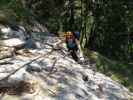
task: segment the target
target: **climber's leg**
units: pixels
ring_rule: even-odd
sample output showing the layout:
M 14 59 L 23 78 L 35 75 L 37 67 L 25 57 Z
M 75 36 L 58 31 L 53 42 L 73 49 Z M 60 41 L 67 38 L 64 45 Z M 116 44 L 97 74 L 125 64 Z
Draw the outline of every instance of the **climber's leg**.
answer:
M 76 50 L 72 49 L 74 50 L 70 50 L 71 55 L 73 59 L 77 62 L 78 62 L 78 57 L 76 53 Z

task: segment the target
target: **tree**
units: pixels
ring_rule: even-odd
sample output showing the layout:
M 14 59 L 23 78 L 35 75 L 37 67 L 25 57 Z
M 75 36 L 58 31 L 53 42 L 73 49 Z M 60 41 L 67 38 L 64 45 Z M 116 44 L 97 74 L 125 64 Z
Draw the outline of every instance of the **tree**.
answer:
M 94 50 L 98 51 L 103 54 L 109 57 L 119 60 L 128 60 L 132 58 L 131 55 L 133 51 L 132 46 L 133 42 L 132 44 L 131 37 L 133 29 L 131 28 L 133 24 L 129 23 L 131 22 L 132 18 L 131 19 L 132 13 L 132 9 L 130 0 L 129 1 L 125 1 L 115 0 L 111 1 L 95 0 L 96 1 L 90 0 L 91 4 L 90 11 L 92 12 L 93 22 L 91 29 L 89 33 L 90 34 L 86 33 L 84 34 L 89 35 L 89 39 L 87 40 L 86 38 L 86 47 L 91 49 Z M 129 21 L 130 18 L 130 22 Z M 89 27 L 88 25 L 87 27 Z

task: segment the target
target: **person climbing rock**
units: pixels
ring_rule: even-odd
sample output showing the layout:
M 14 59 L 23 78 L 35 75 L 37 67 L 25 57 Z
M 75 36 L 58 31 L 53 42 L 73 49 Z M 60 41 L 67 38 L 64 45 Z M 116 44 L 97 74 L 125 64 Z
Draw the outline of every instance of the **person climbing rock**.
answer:
M 66 37 L 65 35 L 66 41 L 66 45 L 68 49 L 68 50 L 70 53 L 72 57 L 75 61 L 78 61 L 77 50 L 78 52 L 78 46 L 76 42 L 76 36 L 75 38 L 74 33 L 70 32 L 66 32 Z

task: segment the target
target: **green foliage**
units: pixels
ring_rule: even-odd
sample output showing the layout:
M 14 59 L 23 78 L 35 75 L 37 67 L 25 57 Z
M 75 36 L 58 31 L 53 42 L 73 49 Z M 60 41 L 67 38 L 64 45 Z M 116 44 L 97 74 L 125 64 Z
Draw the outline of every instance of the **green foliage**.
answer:
M 1 0 L 0 3 L 1 6 L 0 7 L 2 14 L 1 12 L 1 16 L 3 13 L 4 16 L 2 17 L 6 20 L 8 20 L 8 23 L 6 24 L 13 24 L 18 23 L 25 20 L 25 18 L 29 16 L 29 11 L 25 8 L 23 6 L 22 2 L 18 0 Z
M 96 63 L 97 69 L 97 71 L 104 73 L 120 83 L 127 87 L 132 91 L 133 91 L 133 70 L 132 66 L 133 66 L 132 60 L 133 56 L 133 33 L 132 35 L 133 29 L 133 12 L 132 14 L 133 8 L 132 4 L 130 1 L 112 0 L 104 0 L 106 1 L 100 0 L 89 0 L 88 5 L 89 9 L 86 5 L 87 0 L 82 0 L 83 5 L 82 18 L 83 16 L 82 25 L 82 31 L 81 44 L 85 44 L 83 50 L 85 54 L 89 57 L 90 61 Z M 100 53 L 95 53 L 89 50 L 95 50 L 95 51 Z M 102 55 L 98 54 L 101 53 Z
M 80 9 L 76 9 L 79 8 L 80 8 L 80 0 L 55 0 L 57 1 L 49 0 L 38 0 L 40 1 L 34 0 L 1 0 L 0 3 L 0 9 L 5 10 L 5 9 L 9 9 L 13 11 L 15 15 L 13 16 L 16 22 L 22 22 L 27 23 L 27 19 L 28 21 L 30 18 L 30 16 L 35 17 L 35 19 L 41 23 L 45 23 L 48 28 L 48 30 L 53 32 L 62 31 L 74 30 L 76 31 L 80 30 L 81 25 L 80 24 L 81 22 Z M 13 21 L 14 23 L 14 20 Z
M 133 67 L 132 69 L 133 64 L 131 63 L 125 63 L 113 61 L 107 58 L 100 55 L 99 54 L 97 61 L 97 69 L 101 72 L 106 73 L 104 74 L 108 75 L 113 79 L 117 81 L 127 87 L 132 91 L 133 91 L 133 76 L 132 78 L 133 74 Z
M 99 52 L 106 56 L 110 57 L 112 59 L 124 61 L 132 61 L 133 53 L 132 45 L 133 43 L 132 38 L 132 34 L 133 30 L 132 29 L 133 25 L 132 23 L 133 19 L 133 15 L 132 13 L 133 7 L 130 5 L 132 5 L 130 1 L 125 1 L 115 0 L 109 1 L 111 0 L 106 1 L 100 0 L 96 0 L 94 1 L 90 0 L 90 4 L 91 4 L 88 9 L 92 14 L 91 16 L 93 17 L 93 23 L 92 23 L 89 25 L 88 26 L 85 22 L 85 27 L 90 27 L 91 25 L 91 28 L 89 32 L 84 31 L 84 32 L 87 38 L 86 41 L 86 47 L 89 48 L 90 48 Z M 88 16 L 90 15 L 83 15 L 87 18 L 90 19 L 89 17 Z M 84 10 L 87 12 L 88 10 Z M 84 39 L 85 37 L 85 36 L 83 37 Z M 89 40 L 88 38 L 89 36 Z
M 84 49 L 85 53 L 84 51 L 85 55 L 87 55 L 90 60 L 91 63 L 96 63 L 96 67 L 97 71 L 101 72 L 112 78 L 114 80 L 120 83 L 129 88 L 130 91 L 133 91 L 133 76 L 132 78 L 133 74 L 133 63 L 128 63 L 120 62 L 108 59 L 108 58 L 98 53 L 87 50 L 89 49 Z

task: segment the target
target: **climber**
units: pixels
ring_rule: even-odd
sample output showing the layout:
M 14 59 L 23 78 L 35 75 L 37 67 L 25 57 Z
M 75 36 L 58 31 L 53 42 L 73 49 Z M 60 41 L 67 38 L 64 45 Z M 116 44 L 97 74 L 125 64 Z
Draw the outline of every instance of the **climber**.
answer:
M 76 42 L 76 38 L 74 34 L 75 33 L 70 32 L 66 32 L 65 37 L 66 39 L 66 43 L 68 50 L 70 53 L 72 57 L 75 61 L 78 61 L 78 57 L 76 53 L 77 53 L 78 49 L 78 46 Z

